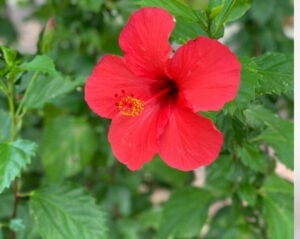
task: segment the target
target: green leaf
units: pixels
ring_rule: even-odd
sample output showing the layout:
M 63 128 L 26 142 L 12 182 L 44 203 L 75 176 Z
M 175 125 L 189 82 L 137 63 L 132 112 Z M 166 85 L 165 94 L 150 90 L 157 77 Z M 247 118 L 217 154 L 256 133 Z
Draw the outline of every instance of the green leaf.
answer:
M 208 24 L 208 20 L 206 15 L 204 11 L 200 10 L 201 11 L 195 11 L 177 0 L 171 0 L 173 1 L 165 0 L 141 0 L 136 3 L 140 6 L 158 7 L 166 9 L 168 11 L 177 18 L 178 17 L 182 18 L 185 21 L 191 23 L 198 23 L 201 28 L 205 31 L 207 31 Z
M 224 32 L 224 24 L 228 22 L 233 21 L 239 18 L 245 14 L 249 9 L 251 6 L 252 1 L 250 0 L 214 0 L 209 2 L 209 7 L 208 11 L 210 20 L 210 24 L 209 35 L 214 38 L 219 38 L 223 36 Z
M 257 171 L 263 173 L 266 171 L 267 167 L 267 160 L 268 160 L 264 154 L 260 151 L 258 147 L 256 147 L 252 144 L 244 144 L 243 147 L 239 147 L 237 150 L 237 154 L 243 164 L 248 167 L 255 171 Z
M 268 177 L 265 181 L 261 189 L 263 198 L 263 217 L 267 224 L 269 238 L 276 239 L 282 238 L 293 239 L 293 204 L 293 185 L 289 182 L 273 174 Z
M 1 157 L 0 164 L 0 194 L 7 186 L 8 188 L 10 184 L 20 173 L 23 168 L 30 163 L 31 159 L 35 154 L 37 148 L 36 144 L 30 141 L 26 140 L 18 140 L 14 142 L 0 143 L 0 159 Z
M 40 189 L 33 192 L 30 201 L 30 212 L 40 234 L 45 239 L 67 239 L 72 238 L 77 239 L 104 239 L 107 235 L 107 230 L 105 222 L 105 217 L 100 207 L 96 205 L 94 198 L 86 194 L 82 188 L 73 188 L 68 185 L 52 186 Z
M 140 239 L 139 234 L 139 223 L 136 223 L 136 221 L 132 219 L 128 218 L 120 218 L 117 222 L 117 227 L 120 234 L 117 238 L 132 239 Z
M 233 165 L 233 160 L 231 155 L 220 155 L 215 162 L 205 168 L 206 175 L 205 180 L 205 188 L 211 192 L 216 198 L 219 197 L 225 197 L 231 195 L 233 189 L 233 185 L 231 181 L 232 173 L 234 168 Z M 226 172 L 226 174 L 223 173 Z M 235 175 L 234 178 L 236 178 Z
M 0 81 L 0 91 L 2 91 L 6 96 L 8 94 L 8 90 L 5 84 L 1 79 Z M 1 65 L 0 67 L 1 69 Z M 1 75 L 1 71 L 0 73 Z
M 294 153 L 293 132 L 293 124 L 289 122 L 283 120 L 280 124 L 280 128 L 269 128 L 261 133 L 256 139 L 259 140 L 265 141 L 266 143 L 274 148 L 277 155 L 280 161 L 285 164 L 288 168 L 293 169 L 294 169 Z
M 57 76 L 39 76 L 29 92 L 24 102 L 24 107 L 27 109 L 37 108 L 41 108 L 45 103 L 49 102 L 57 97 L 69 92 L 75 88 L 82 83 L 82 77 L 78 77 L 78 78 L 72 81 L 69 77 L 61 76 L 55 75 Z
M 198 23 L 194 22 L 188 22 L 184 21 L 181 17 L 176 17 L 176 23 L 174 31 L 172 33 L 171 37 L 177 42 L 181 44 L 183 44 L 190 40 L 190 39 L 194 39 L 201 35 L 201 36 L 205 36 L 209 35 L 202 29 Z
M 150 228 L 155 230 L 159 230 L 158 229 L 161 223 L 162 217 L 162 208 L 160 207 L 153 207 L 151 208 L 143 211 L 139 216 L 139 220 L 144 228 Z
M 292 197 L 293 195 L 293 184 L 290 182 L 280 177 L 275 174 L 271 174 L 264 182 L 263 189 L 263 193 L 279 193 L 288 195 Z
M 0 141 L 1 142 L 8 140 L 9 140 L 10 137 L 11 121 L 9 113 L 0 109 Z
M 273 147 L 280 161 L 293 170 L 293 158 L 294 146 L 293 141 L 294 137 L 293 133 L 293 123 L 282 119 L 265 108 L 261 106 L 252 106 L 252 107 L 244 111 L 245 116 L 248 123 L 253 126 L 257 126 L 266 125 L 267 127 L 260 135 L 255 138 L 255 140 L 260 140 L 264 141 L 269 145 Z
M 52 59 L 49 56 L 45 55 L 36 55 L 34 59 L 32 61 L 25 63 L 24 62 L 21 66 L 20 64 L 21 69 L 34 72 L 48 73 L 53 75 L 57 73 L 55 69 L 55 66 Z
M 10 48 L 4 46 L 0 46 L 1 52 L 2 50 L 3 57 L 8 66 L 12 66 L 14 62 L 15 58 L 16 60 L 17 53 L 16 51 Z
M 237 0 L 234 7 L 230 13 L 229 17 L 227 18 L 227 22 L 235 21 L 236 20 L 240 18 L 251 8 L 253 0 Z
M 184 19 L 189 22 L 197 22 L 198 20 L 198 18 L 196 12 L 187 6 L 177 0 L 170 1 L 166 0 L 141 0 L 136 3 L 140 6 L 156 7 L 165 9 L 173 15 L 182 17 Z
M 28 202 L 26 200 L 26 204 L 19 204 L 18 206 L 17 215 L 18 217 L 22 222 L 24 226 L 23 228 L 15 233 L 17 239 L 40 239 L 39 233 L 38 233 L 33 220 L 30 215 Z
M 258 80 L 259 80 L 261 76 L 257 72 L 257 66 L 254 60 L 250 58 L 244 57 L 243 57 L 239 59 L 242 66 L 240 85 L 239 86 L 238 93 L 234 100 L 226 104 L 223 109 L 225 113 L 230 113 L 228 114 L 234 115 L 236 112 L 236 110 L 241 110 L 247 108 L 250 103 L 255 99 L 256 95 L 256 90 L 258 87 Z
M 256 188 L 252 185 L 251 184 L 247 184 L 243 183 L 245 184 L 241 184 L 238 191 L 238 194 L 242 201 L 243 201 L 247 202 L 250 206 L 254 206 L 256 204 L 257 198 L 257 192 Z
M 260 86 L 259 93 L 264 94 L 269 94 L 274 93 L 278 95 L 286 94 L 293 98 L 294 81 L 293 76 L 293 56 L 285 54 L 279 53 L 271 53 L 269 52 L 262 56 L 255 58 L 254 59 L 258 67 L 258 73 L 262 75 L 260 82 Z
M 217 211 L 215 215 L 212 219 L 210 224 L 208 233 L 203 237 L 206 239 L 253 239 L 264 238 L 256 232 L 258 228 L 252 228 L 250 223 L 245 220 L 245 216 L 242 212 L 241 207 L 238 207 L 233 201 L 232 205 L 228 206 L 224 205 L 224 207 Z
M 267 224 L 269 238 L 276 239 L 280 239 L 284 238 L 289 239 L 293 239 L 294 237 L 293 233 L 294 229 L 293 224 L 294 226 L 293 217 L 293 201 L 292 197 L 281 196 L 277 195 L 265 195 L 263 198 L 263 216 Z
M 91 159 L 95 152 L 97 145 L 97 140 L 95 134 L 92 129 L 84 120 L 66 116 L 62 116 L 54 119 L 46 123 L 43 139 L 42 156 L 42 162 L 47 175 L 51 180 L 56 181 L 75 174 L 79 172 Z
M 215 162 L 205 168 L 206 174 L 206 181 L 207 183 L 214 182 L 217 180 L 220 180 L 222 177 L 224 180 L 224 177 L 227 178 L 228 174 L 224 175 L 224 171 L 228 173 L 229 172 L 231 171 L 232 163 L 233 165 L 233 160 L 231 155 L 220 155 Z
M 169 184 L 169 185 L 178 186 L 183 186 L 187 181 L 192 179 L 192 174 L 187 172 L 182 172 L 174 169 L 166 165 L 159 157 L 160 156 L 155 156 L 153 160 L 145 165 L 145 171 L 149 171 L 153 176 L 154 177 L 159 179 Z
M 212 199 L 211 194 L 205 190 L 196 188 L 183 188 L 185 189 L 178 190 L 172 193 L 171 197 L 164 206 L 163 211 L 162 223 L 158 233 L 158 238 L 161 239 L 169 238 L 171 236 L 183 238 L 190 238 L 194 236 L 198 235 L 207 218 L 208 206 Z
M 220 5 L 214 6 L 213 10 L 210 13 L 209 18 L 211 19 L 210 26 L 210 31 L 209 33 L 210 37 L 215 38 L 219 38 L 223 36 L 224 32 L 224 25 L 229 17 L 231 12 L 233 11 L 236 1 L 237 0 L 224 0 Z M 217 2 L 219 3 L 221 1 L 214 1 L 212 2 Z

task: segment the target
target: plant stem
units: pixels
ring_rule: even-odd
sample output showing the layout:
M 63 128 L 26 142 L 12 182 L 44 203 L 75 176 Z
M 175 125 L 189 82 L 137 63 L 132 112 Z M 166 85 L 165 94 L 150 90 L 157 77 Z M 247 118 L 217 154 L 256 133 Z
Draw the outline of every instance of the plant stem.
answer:
M 14 97 L 14 79 L 12 76 L 9 80 L 8 91 L 8 100 L 10 112 L 11 120 L 11 142 L 15 141 L 16 139 L 17 134 L 16 129 L 17 121 L 15 112 Z M 13 183 L 14 199 L 14 203 L 13 210 L 11 218 L 12 219 L 16 218 L 17 213 L 18 201 L 19 201 L 18 196 L 18 183 L 17 178 L 16 178 Z M 10 230 L 10 239 L 15 239 L 15 234 L 13 230 Z
M 16 120 L 15 113 L 14 96 L 14 80 L 12 77 L 9 81 L 8 90 L 8 100 L 10 112 L 11 120 L 11 140 L 12 142 L 15 141 L 16 137 Z
M 18 192 L 17 196 L 19 197 L 17 198 L 21 198 L 30 197 L 32 195 L 33 191 L 28 192 L 24 193 Z
M 18 194 L 18 182 L 17 178 L 16 178 L 13 183 L 14 199 L 14 204 L 12 218 L 15 218 L 17 214 L 17 208 L 19 199 Z
M 13 212 L 11 218 L 12 219 L 16 218 L 17 214 L 17 209 L 19 200 L 18 193 L 18 181 L 16 177 L 13 183 L 14 199 Z M 10 229 L 10 239 L 15 239 L 15 235 L 14 231 Z

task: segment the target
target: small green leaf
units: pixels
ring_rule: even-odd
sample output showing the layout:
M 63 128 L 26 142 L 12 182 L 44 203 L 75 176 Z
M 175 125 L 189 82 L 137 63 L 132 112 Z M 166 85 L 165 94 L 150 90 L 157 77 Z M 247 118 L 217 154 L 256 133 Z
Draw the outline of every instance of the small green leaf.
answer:
M 28 109 L 37 108 L 41 108 L 45 103 L 49 102 L 59 96 L 68 93 L 79 85 L 82 84 L 82 80 L 80 76 L 76 80 L 72 81 L 71 82 L 70 78 L 56 75 L 57 76 L 39 76 L 35 83 L 32 87 L 27 96 L 24 102 L 24 107 Z
M 214 0 L 209 2 L 209 6 L 208 13 L 209 11 L 210 24 L 209 35 L 214 38 L 219 38 L 223 36 L 224 32 L 224 24 L 228 22 L 233 21 L 239 18 L 245 14 L 249 9 L 251 6 L 252 0 Z
M 194 188 L 186 188 L 179 190 L 175 191 L 165 205 L 163 211 L 162 223 L 158 233 L 158 238 L 161 239 L 169 238 L 171 236 L 183 238 L 190 238 L 198 235 L 207 218 L 208 206 L 212 199 L 212 195 L 207 191 L 202 189 Z
M 2 50 L 3 57 L 8 66 L 12 66 L 14 62 L 15 58 L 16 60 L 17 53 L 16 51 L 10 48 L 4 46 L 0 46 L 1 52 Z
M 232 164 L 233 164 L 233 160 L 231 155 L 220 155 L 215 162 L 205 168 L 206 174 L 206 181 L 207 183 L 214 182 L 217 180 L 219 180 L 222 178 L 227 178 L 228 174 L 231 170 Z M 225 176 L 224 173 L 224 172 L 226 172 Z
M 262 75 L 260 82 L 260 86 L 259 93 L 264 94 L 269 94 L 274 93 L 278 95 L 286 94 L 293 98 L 294 81 L 293 76 L 293 56 L 280 53 L 266 53 L 265 55 L 255 58 L 254 59 L 258 67 L 258 73 Z
M 253 0 L 237 0 L 234 7 L 231 12 L 228 18 L 227 17 L 227 22 L 235 21 L 236 20 L 240 18 L 251 8 Z
M 267 160 L 268 160 L 264 154 L 263 155 L 259 148 L 251 144 L 244 144 L 243 147 L 239 147 L 237 150 L 238 157 L 240 158 L 242 163 L 246 166 L 252 169 L 252 170 L 257 171 L 263 173 L 266 171 L 267 167 Z
M 18 140 L 14 142 L 0 143 L 0 159 L 1 157 L 0 164 L 0 194 L 7 186 L 8 188 L 10 184 L 20 173 L 23 168 L 30 163 L 31 159 L 35 154 L 37 148 L 36 144 L 30 141 L 26 140 Z
M 34 72 L 48 73 L 53 75 L 57 73 L 55 69 L 55 66 L 52 59 L 49 56 L 45 55 L 37 55 L 32 61 L 25 63 L 24 62 L 21 66 L 20 64 L 21 69 Z
M 245 184 L 241 184 L 238 191 L 238 194 L 241 199 L 242 200 L 246 202 L 251 206 L 254 206 L 256 204 L 257 198 L 257 192 L 256 188 L 252 185 L 251 184 L 247 184 L 243 183 Z
M 254 127 L 261 127 L 265 124 L 267 127 L 260 135 L 255 138 L 255 140 L 260 140 L 264 141 L 275 149 L 275 151 L 280 161 L 293 170 L 293 157 L 294 147 L 293 140 L 294 138 L 293 123 L 282 119 L 265 108 L 261 106 L 253 106 L 248 109 L 244 111 L 245 117 L 248 124 Z
M 30 212 L 40 234 L 45 239 L 68 239 L 72 238 L 89 239 L 103 239 L 107 238 L 107 228 L 105 222 L 105 217 L 100 207 L 96 205 L 94 198 L 86 194 L 82 188 L 74 188 L 68 185 L 54 185 L 49 187 L 40 189 L 34 191 L 30 199 Z
M 96 136 L 90 126 L 82 119 L 75 119 L 77 118 L 63 116 L 53 119 L 46 124 L 43 139 L 42 156 L 42 160 L 46 173 L 51 180 L 56 181 L 75 174 L 79 172 L 91 159 L 95 152 L 97 144 Z
M 232 11 L 233 11 L 236 1 L 237 0 L 225 0 L 219 5 L 215 6 L 210 14 L 209 18 L 211 19 L 210 26 L 210 34 L 209 32 L 210 37 L 216 38 L 217 39 L 223 36 L 224 32 L 224 25 L 229 17 L 231 12 Z M 213 1 L 216 2 L 221 2 L 219 1 Z

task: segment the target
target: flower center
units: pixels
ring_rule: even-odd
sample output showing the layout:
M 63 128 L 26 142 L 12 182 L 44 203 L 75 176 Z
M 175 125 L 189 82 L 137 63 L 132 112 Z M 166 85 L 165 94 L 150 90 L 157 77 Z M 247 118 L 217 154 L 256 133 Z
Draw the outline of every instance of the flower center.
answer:
M 122 115 L 127 116 L 138 116 L 144 109 L 144 102 L 141 100 L 132 96 L 125 96 L 120 99 L 120 100 L 116 105 L 120 111 Z
M 161 83 L 153 86 L 153 91 L 154 97 L 153 95 L 152 99 L 160 99 L 158 100 L 162 103 L 166 102 L 170 102 L 170 100 L 173 102 L 177 100 L 179 90 L 177 85 L 176 82 L 168 78 L 163 78 L 162 80 L 161 78 Z
M 168 89 L 168 93 L 167 93 L 170 98 L 176 99 L 178 94 L 178 88 L 176 84 L 173 80 L 168 80 L 170 79 L 166 80 L 166 84 L 165 88 Z

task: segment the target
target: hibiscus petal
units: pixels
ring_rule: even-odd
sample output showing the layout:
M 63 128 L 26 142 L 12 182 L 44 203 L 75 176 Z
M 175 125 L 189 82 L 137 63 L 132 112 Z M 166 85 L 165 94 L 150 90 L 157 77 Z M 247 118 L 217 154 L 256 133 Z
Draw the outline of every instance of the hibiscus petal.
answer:
M 160 148 L 159 153 L 162 159 L 170 166 L 180 170 L 187 171 L 195 169 L 201 166 L 211 164 L 217 157 L 223 143 L 223 136 L 221 132 L 217 130 L 217 129 L 210 120 L 191 111 L 190 109 L 177 106 L 171 111 L 169 121 L 160 139 Z
M 119 161 L 127 165 L 130 170 L 139 170 L 145 162 L 151 161 L 153 157 L 158 151 L 159 136 L 161 135 L 167 122 L 169 110 L 166 106 L 162 108 L 155 102 L 150 103 L 146 105 L 144 111 L 140 115 L 133 117 L 128 117 L 121 115 L 113 118 L 110 128 L 108 138 L 111 144 L 113 153 Z
M 175 25 L 173 17 L 165 10 L 157 8 L 142 8 L 131 15 L 131 16 L 127 24 L 122 31 L 119 39 L 119 43 L 125 55 L 125 60 L 131 70 L 136 74 L 140 76 L 155 78 L 164 74 L 166 62 L 169 57 L 172 50 L 168 40 L 171 33 Z
M 169 74 L 177 83 L 179 88 L 187 100 L 192 106 L 195 111 L 201 111 L 218 110 L 222 108 L 225 103 L 233 99 L 237 93 L 240 80 L 240 76 L 241 66 L 236 56 L 232 53 L 228 47 L 220 43 L 216 40 L 210 39 L 206 37 L 198 37 L 197 39 L 189 41 L 189 42 L 178 49 L 170 63 L 168 69 Z
M 109 55 L 105 55 L 100 61 L 95 68 L 93 72 L 89 77 L 86 83 L 85 88 L 85 99 L 90 108 L 100 116 L 108 118 L 112 118 L 117 115 L 120 111 L 116 104 L 124 97 L 132 95 L 144 101 L 150 97 L 150 87 L 147 83 L 136 76 L 128 69 L 121 57 Z

